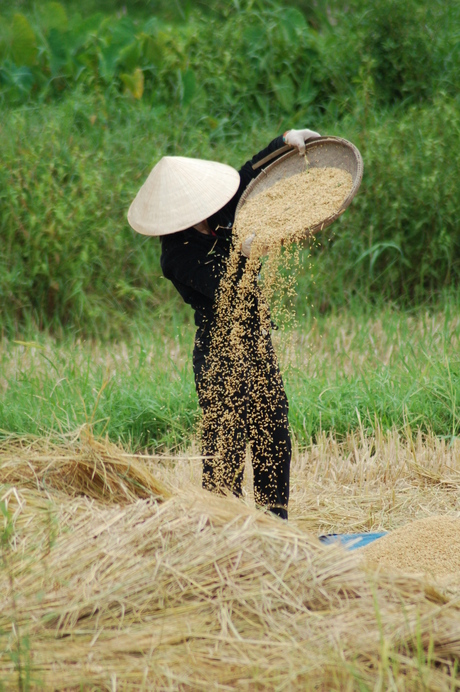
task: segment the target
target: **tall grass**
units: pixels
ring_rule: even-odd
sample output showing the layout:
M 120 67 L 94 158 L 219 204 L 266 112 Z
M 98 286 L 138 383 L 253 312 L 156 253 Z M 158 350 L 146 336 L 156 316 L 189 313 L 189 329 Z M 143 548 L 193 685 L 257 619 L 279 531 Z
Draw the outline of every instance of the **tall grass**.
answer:
M 413 106 L 402 112 L 368 114 L 361 130 L 357 119 L 350 118 L 342 122 L 339 132 L 357 144 L 363 153 L 365 170 L 362 186 L 350 209 L 330 230 L 319 249 L 315 252 L 314 283 L 304 284 L 303 292 L 308 292 L 316 305 L 346 304 L 353 294 L 365 300 L 397 301 L 402 305 L 414 305 L 433 298 L 447 286 L 457 285 L 457 277 L 460 267 L 460 245 L 456 225 L 459 179 L 455 172 L 458 162 L 456 152 L 459 146 L 460 120 L 459 102 L 439 98 L 429 106 Z
M 152 166 L 163 154 L 180 154 L 221 160 L 238 166 L 280 131 L 260 116 L 243 132 L 235 120 L 212 131 L 198 117 L 182 111 L 172 124 L 164 108 L 138 104 L 134 107 L 122 99 L 117 106 L 103 98 L 79 94 L 58 104 L 11 111 L 2 126 L 1 152 L 4 164 L 0 172 L 0 234 L 4 248 L 0 263 L 0 322 L 5 334 L 16 336 L 30 324 L 56 332 L 69 327 L 87 336 L 113 336 L 126 329 L 133 315 L 147 315 L 150 310 L 169 302 L 173 290 L 161 277 L 158 241 L 137 235 L 127 226 L 126 209 Z M 355 117 L 337 124 L 325 121 L 316 125 L 323 133 L 344 135 L 358 144 L 364 156 L 365 174 L 361 190 L 348 211 L 321 240 L 322 248 L 315 250 L 313 272 L 299 270 L 299 294 L 308 295 L 316 310 L 348 304 L 354 295 L 369 301 L 388 300 L 406 305 L 433 299 L 444 287 L 457 285 L 460 268 L 460 245 L 456 234 L 458 186 L 456 151 L 460 149 L 458 102 L 443 100 L 422 108 L 416 107 L 398 119 L 392 114 L 368 117 L 366 132 L 362 132 Z
M 161 276 L 158 241 L 135 234 L 127 224 L 126 215 L 130 202 L 152 166 L 163 155 L 188 155 L 227 160 L 238 167 L 252 151 L 269 142 L 276 133 L 260 122 L 262 132 L 250 130 L 240 136 L 234 127 L 214 132 L 210 138 L 187 113 L 179 113 L 173 128 L 165 108 L 139 104 L 134 108 L 122 99 L 115 105 L 101 96 L 89 96 L 79 93 L 61 103 L 12 111 L 1 126 L 3 167 L 0 171 L 0 233 L 4 249 L 0 262 L 0 324 L 8 335 L 21 335 L 28 324 L 58 333 L 67 327 L 90 336 L 113 336 L 128 328 L 132 314 L 148 317 L 150 311 L 168 303 L 173 293 L 171 286 Z
M 158 315 L 148 331 L 144 324 L 142 332 L 136 331 L 129 342 L 101 346 L 96 342 L 87 342 L 69 337 L 59 344 L 44 336 L 28 342 L 13 342 L 4 349 L 2 355 L 2 400 L 0 406 L 0 427 L 5 431 L 29 432 L 40 435 L 50 430 L 68 431 L 88 422 L 98 434 L 107 433 L 112 440 L 120 439 L 135 447 L 158 446 L 174 447 L 186 444 L 194 434 L 197 415 L 197 405 L 189 360 L 185 354 L 191 350 L 192 331 L 181 329 L 181 337 L 172 327 L 169 334 L 163 333 Z
M 292 370 L 286 379 L 289 398 L 291 403 L 290 414 L 291 425 L 302 442 L 317 436 L 320 430 L 344 434 L 351 429 L 358 427 L 372 433 L 377 423 L 385 429 L 396 428 L 401 431 L 422 429 L 451 440 L 459 435 L 460 360 L 458 356 L 459 323 L 455 304 L 447 305 L 442 313 L 421 310 L 412 315 L 388 309 L 376 313 L 372 310 L 358 314 L 340 312 L 317 321 L 311 332 L 299 331 L 290 355 Z
M 177 154 L 222 160 L 237 167 L 287 127 L 310 126 L 324 134 L 342 135 L 356 143 L 364 156 L 365 172 L 362 188 L 350 209 L 332 228 L 334 243 L 322 238 L 324 250 L 317 252 L 313 284 L 307 271 L 300 273 L 300 294 L 308 294 L 316 309 L 331 309 L 348 304 L 356 295 L 377 303 L 381 298 L 406 306 L 435 299 L 445 286 L 457 286 L 460 273 L 460 249 L 456 228 L 458 213 L 459 100 L 455 87 L 460 57 L 455 33 L 460 7 L 455 1 L 430 3 L 354 0 L 348 11 L 340 2 L 308 8 L 300 1 L 289 7 L 249 0 L 204 11 L 202 3 L 178 3 L 176 17 L 142 11 L 91 15 L 96 5 L 12 3 L 0 26 L 0 96 L 5 111 L 0 128 L 0 236 L 3 249 L 0 265 L 0 326 L 9 337 L 21 336 L 30 328 L 47 329 L 56 334 L 69 329 L 86 336 L 111 337 L 128 332 L 130 320 L 170 302 L 171 289 L 160 277 L 157 243 L 133 234 L 126 222 L 126 209 L 150 169 L 163 154 Z

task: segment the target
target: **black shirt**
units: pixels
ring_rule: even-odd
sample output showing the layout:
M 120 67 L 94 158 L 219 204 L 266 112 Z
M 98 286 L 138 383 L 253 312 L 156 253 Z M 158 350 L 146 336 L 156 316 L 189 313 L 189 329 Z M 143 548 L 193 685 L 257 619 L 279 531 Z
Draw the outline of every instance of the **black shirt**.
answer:
M 161 257 L 161 265 L 164 276 L 172 282 L 186 303 L 190 304 L 195 313 L 195 323 L 197 327 L 197 343 L 203 350 L 207 350 L 214 316 L 214 309 L 220 282 L 224 274 L 232 240 L 232 229 L 237 205 L 248 184 L 261 172 L 262 168 L 253 169 L 253 165 L 274 151 L 283 146 L 283 140 L 281 136 L 273 140 L 267 147 L 245 163 L 239 171 L 240 183 L 237 191 L 233 198 L 215 214 L 208 218 L 208 222 L 215 235 L 206 235 L 192 228 L 161 237 L 162 250 Z M 240 269 L 243 270 L 246 259 L 242 255 Z

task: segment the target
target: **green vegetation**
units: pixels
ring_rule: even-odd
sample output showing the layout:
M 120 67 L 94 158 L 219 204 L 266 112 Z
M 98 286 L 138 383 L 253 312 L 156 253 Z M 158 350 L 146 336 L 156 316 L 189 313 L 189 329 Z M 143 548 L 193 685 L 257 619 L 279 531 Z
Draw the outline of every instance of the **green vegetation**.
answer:
M 413 315 L 387 310 L 372 315 L 358 309 L 305 322 L 299 332 L 280 337 L 279 348 L 284 365 L 286 386 L 290 403 L 290 421 L 294 436 L 301 445 L 309 444 L 321 430 L 341 436 L 357 428 L 371 434 L 379 426 L 385 430 L 395 428 L 406 434 L 419 429 L 454 440 L 460 432 L 457 403 L 460 398 L 460 378 L 458 305 L 445 302 L 444 312 L 433 315 L 419 312 Z M 132 448 L 185 448 L 195 436 L 199 414 L 191 366 L 193 327 L 178 323 L 173 327 L 164 327 L 133 333 L 129 341 L 102 345 L 68 337 L 60 344 L 43 335 L 34 342 L 4 342 L 0 357 L 0 418 L 4 436 L 8 431 L 41 435 L 53 430 L 60 434 L 90 422 L 97 434 L 107 434 L 112 441 L 121 440 Z
M 313 252 L 312 271 L 305 251 L 295 307 L 302 333 L 307 333 L 318 317 L 318 333 L 329 333 L 331 324 L 351 325 L 363 340 L 352 347 L 354 370 L 348 369 L 341 348 L 334 352 L 325 335 L 308 364 L 287 372 L 293 430 L 300 441 L 307 441 L 321 429 L 343 434 L 360 424 L 372 428 L 377 417 L 387 427 L 417 426 L 448 436 L 457 436 L 458 361 L 449 340 L 456 331 L 449 313 L 457 303 L 460 257 L 458 226 L 460 126 L 460 101 L 456 87 L 460 66 L 458 35 L 460 5 L 455 1 L 356 0 L 309 3 L 297 0 L 285 5 L 254 0 L 208 3 L 197 1 L 114 3 L 89 0 L 45 3 L 17 0 L 3 9 L 0 19 L 0 98 L 3 114 L 0 125 L 0 239 L 0 324 L 5 341 L 2 354 L 0 426 L 4 431 L 35 432 L 61 427 L 67 430 L 91 419 L 98 430 L 137 446 L 178 446 L 188 441 L 198 415 L 189 358 L 192 340 L 191 314 L 159 271 L 159 241 L 134 234 L 125 220 L 128 206 L 154 163 L 165 153 L 217 159 L 237 166 L 288 127 L 307 126 L 354 141 L 364 156 L 365 172 L 361 190 L 346 214 L 330 228 Z M 411 334 L 406 309 L 418 315 L 419 306 L 447 316 L 442 345 Z M 374 308 L 382 316 L 383 343 L 399 340 L 388 361 L 367 356 L 368 316 Z M 12 340 L 44 342 L 36 351 L 14 344 Z M 110 353 L 130 353 L 109 367 Z M 168 350 L 182 354 L 178 363 Z
M 0 265 L 1 324 L 5 335 L 23 335 L 30 327 L 47 328 L 58 334 L 70 329 L 88 336 L 114 336 L 129 329 L 131 320 L 170 300 L 171 290 L 159 277 L 158 242 L 136 236 L 127 226 L 125 211 L 151 166 L 165 153 L 216 158 L 236 166 L 289 126 L 309 125 L 323 133 L 342 135 L 356 143 L 364 156 L 365 174 L 360 193 L 345 216 L 332 227 L 334 243 L 323 242 L 324 249 L 316 254 L 313 284 L 308 273 L 299 277 L 301 290 L 321 310 L 347 305 L 356 294 L 372 302 L 384 300 L 404 306 L 434 300 L 446 286 L 456 289 L 460 271 L 460 245 L 457 231 L 458 159 L 460 148 L 460 103 L 456 88 L 460 57 L 456 33 L 460 18 L 460 6 L 453 0 L 428 2 L 387 0 L 317 3 L 314 9 L 299 1 L 283 7 L 273 2 L 214 3 L 212 11 L 203 3 L 131 3 L 127 12 L 121 4 L 12 2 L 0 20 L 0 97 L 4 114 L 0 128 L 0 233 L 3 249 Z

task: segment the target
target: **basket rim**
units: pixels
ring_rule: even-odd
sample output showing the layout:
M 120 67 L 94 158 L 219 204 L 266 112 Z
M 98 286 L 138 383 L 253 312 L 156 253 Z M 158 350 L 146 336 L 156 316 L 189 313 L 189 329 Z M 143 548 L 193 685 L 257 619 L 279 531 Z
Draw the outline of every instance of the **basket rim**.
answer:
M 337 218 L 343 214 L 355 196 L 359 189 L 363 175 L 363 159 L 358 149 L 354 144 L 343 138 L 332 136 L 325 136 L 307 142 L 305 148 L 305 153 L 325 144 L 330 143 L 338 144 L 351 150 L 356 161 L 357 167 L 356 173 L 353 180 L 352 188 L 342 203 L 338 210 L 323 220 L 310 227 L 305 229 L 305 236 L 308 237 L 322 230 L 332 224 Z M 263 179 L 263 177 L 267 176 L 287 159 L 293 156 L 299 156 L 297 148 L 296 147 L 284 154 L 261 170 L 257 177 L 250 182 L 244 191 L 237 205 L 235 212 L 235 222 L 241 208 L 245 203 L 251 193 Z

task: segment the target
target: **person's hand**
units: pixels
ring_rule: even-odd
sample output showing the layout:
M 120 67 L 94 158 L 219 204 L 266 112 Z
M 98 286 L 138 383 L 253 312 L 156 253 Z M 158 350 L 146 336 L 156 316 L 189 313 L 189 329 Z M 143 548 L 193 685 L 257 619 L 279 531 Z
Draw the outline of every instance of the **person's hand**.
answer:
M 255 237 L 254 233 L 249 236 L 243 240 L 241 247 L 241 254 L 247 258 L 250 258 L 252 245 L 253 242 Z
M 258 240 L 259 239 L 255 240 L 255 234 L 253 233 L 243 240 L 241 247 L 241 252 L 248 260 L 252 256 L 262 257 L 262 256 L 267 254 L 268 251 L 266 245 Z
M 283 138 L 284 142 L 289 145 L 293 147 L 297 147 L 299 151 L 299 155 L 305 155 L 305 141 L 311 139 L 316 139 L 322 136 L 319 133 L 309 129 L 305 129 L 299 130 L 291 129 L 284 133 Z

